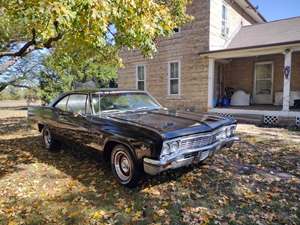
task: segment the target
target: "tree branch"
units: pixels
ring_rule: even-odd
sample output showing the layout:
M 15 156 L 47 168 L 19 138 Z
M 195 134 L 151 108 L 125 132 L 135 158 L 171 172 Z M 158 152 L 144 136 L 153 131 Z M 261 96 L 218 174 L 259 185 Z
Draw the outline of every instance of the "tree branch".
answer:
M 16 52 L 0 52 L 0 59 L 5 56 L 14 57 L 14 59 L 12 59 L 0 65 L 0 75 L 4 72 L 11 66 L 16 62 L 18 57 L 22 57 L 33 51 L 37 49 L 41 49 L 37 46 L 36 39 L 36 33 L 35 29 L 32 29 L 32 39 L 26 43 L 25 43 L 21 49 Z M 57 34 L 57 36 L 53 37 L 51 37 L 44 43 L 41 45 L 45 48 L 52 48 L 53 41 L 54 42 L 55 42 L 61 39 L 63 35 L 62 33 L 59 33 L 58 25 L 59 25 L 57 21 L 55 21 L 54 24 Z M 29 48 L 32 46 L 34 46 L 33 48 Z
M 57 41 L 62 38 L 62 34 L 60 32 L 56 37 L 52 37 L 47 40 L 43 45 L 45 48 L 51 48 L 52 47 L 52 43 Z
M 46 48 L 50 48 L 52 47 L 52 43 L 57 41 L 62 38 L 63 34 L 62 36 L 62 33 L 59 32 L 59 26 L 58 28 L 59 24 L 58 21 L 54 21 L 54 26 L 57 33 L 57 36 L 53 37 L 51 37 L 45 42 L 43 46 Z
M 16 52 L 0 52 L 0 58 L 4 57 L 5 56 L 18 57 L 22 57 L 27 51 L 30 47 L 36 44 L 36 33 L 35 29 L 32 29 L 32 39 L 23 45 L 23 47 Z
M 9 85 L 14 87 L 21 88 L 31 89 L 32 87 L 26 85 L 16 84 L 9 84 Z

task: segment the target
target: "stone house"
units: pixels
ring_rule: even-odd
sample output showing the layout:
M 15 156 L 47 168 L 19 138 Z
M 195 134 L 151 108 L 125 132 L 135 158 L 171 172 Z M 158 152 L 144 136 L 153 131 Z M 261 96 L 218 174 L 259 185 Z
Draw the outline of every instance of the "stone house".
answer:
M 125 50 L 121 54 L 125 67 L 119 70 L 118 83 L 120 88 L 134 88 L 146 90 L 159 100 L 161 104 L 169 108 L 235 115 L 255 115 L 271 117 L 271 120 L 277 121 L 279 117 L 291 117 L 300 123 L 300 110 L 296 109 L 294 104 L 300 97 L 300 17 L 268 22 L 248 0 L 193 0 L 186 12 L 194 17 L 193 21 L 175 30 L 172 37 L 159 40 L 158 45 L 158 51 L 152 59 L 144 58 L 138 50 L 130 51 Z M 217 104 L 224 95 L 227 87 L 235 91 L 240 90 L 249 96 L 249 103 L 244 106 L 221 106 Z

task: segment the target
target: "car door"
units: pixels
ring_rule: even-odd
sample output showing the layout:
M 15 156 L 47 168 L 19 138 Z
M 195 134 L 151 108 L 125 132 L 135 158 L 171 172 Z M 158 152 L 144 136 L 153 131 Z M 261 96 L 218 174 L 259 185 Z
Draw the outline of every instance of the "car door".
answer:
M 88 140 L 90 136 L 90 132 L 89 125 L 87 105 L 89 99 L 87 94 L 70 94 L 67 103 L 66 107 L 66 111 L 61 111 L 59 117 L 59 121 L 62 125 L 63 129 L 63 135 L 70 143 L 78 145 L 85 145 L 89 142 Z
M 70 114 L 71 113 L 67 112 L 67 104 L 69 97 L 69 95 L 67 95 L 60 99 L 54 106 L 53 113 L 53 117 L 51 123 L 48 124 L 53 131 L 57 139 L 61 140 L 63 142 L 68 136 L 66 132 L 68 129 L 68 123 L 63 119 L 66 118 L 68 114 Z

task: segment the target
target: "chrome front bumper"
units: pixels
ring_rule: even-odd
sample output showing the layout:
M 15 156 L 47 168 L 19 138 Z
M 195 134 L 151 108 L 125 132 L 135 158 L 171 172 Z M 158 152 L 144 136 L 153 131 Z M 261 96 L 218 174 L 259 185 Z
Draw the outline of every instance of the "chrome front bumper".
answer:
M 230 137 L 201 148 L 195 149 L 189 150 L 191 151 L 185 151 L 177 155 L 173 158 L 166 161 L 156 160 L 145 158 L 143 163 L 144 167 L 144 171 L 148 174 L 153 175 L 159 174 L 161 172 L 166 171 L 164 170 L 174 169 L 190 165 L 199 163 L 215 153 L 217 151 L 225 147 L 231 147 L 234 142 L 240 140 L 238 137 Z

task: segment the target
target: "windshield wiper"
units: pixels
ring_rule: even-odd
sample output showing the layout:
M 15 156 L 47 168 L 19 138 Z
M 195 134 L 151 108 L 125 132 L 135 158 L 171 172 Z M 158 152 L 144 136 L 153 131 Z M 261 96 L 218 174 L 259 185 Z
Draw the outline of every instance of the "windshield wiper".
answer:
M 145 111 L 143 110 L 151 111 L 159 109 L 160 108 L 154 108 L 144 107 L 140 107 L 132 111 Z
M 112 110 L 107 110 L 100 112 L 103 113 L 117 113 L 124 112 L 124 110 L 114 109 Z

